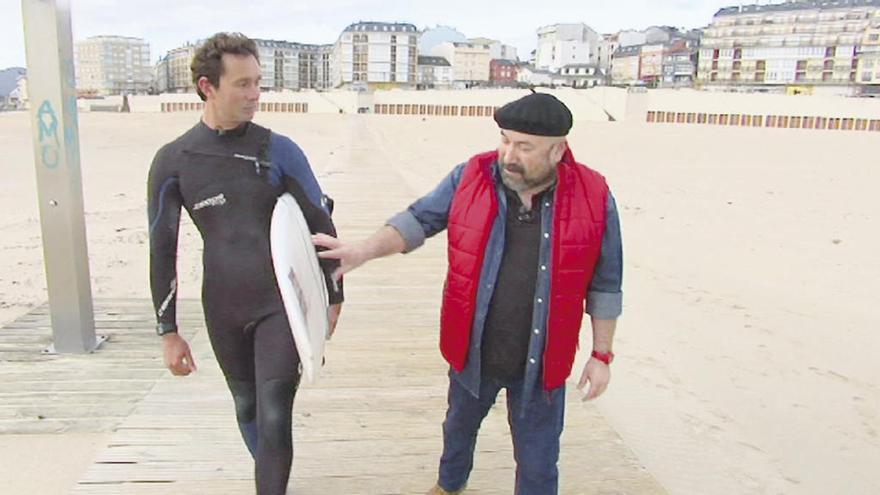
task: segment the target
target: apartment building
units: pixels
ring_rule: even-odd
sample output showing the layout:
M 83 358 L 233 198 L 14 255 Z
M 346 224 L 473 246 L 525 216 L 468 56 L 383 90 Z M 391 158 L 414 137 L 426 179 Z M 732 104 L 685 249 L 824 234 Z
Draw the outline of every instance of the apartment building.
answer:
M 572 64 L 597 64 L 597 53 L 602 37 L 595 31 L 585 24 L 556 24 L 542 27 L 537 30 L 537 46 L 535 60 L 536 69 L 558 72 L 561 67 Z
M 418 58 L 418 87 L 425 89 L 447 89 L 452 87 L 454 79 L 453 71 L 450 63 L 444 57 L 430 56 L 420 56 Z
M 359 89 L 376 88 L 415 87 L 417 83 L 417 65 L 419 32 L 414 25 L 406 23 L 358 22 L 347 27 L 339 37 L 334 47 L 331 68 L 331 81 L 333 87 L 349 87 Z
M 490 83 L 494 86 L 516 86 L 518 78 L 518 67 L 515 61 L 504 59 L 492 59 L 490 62 Z
M 603 72 L 610 72 L 611 68 L 613 54 L 617 50 L 620 45 L 618 34 L 607 34 L 602 36 L 602 39 L 598 43 L 596 53 L 596 59 L 595 63 Z
M 497 40 L 486 38 L 471 38 L 466 41 L 475 44 L 489 45 L 490 53 L 490 60 L 506 60 L 516 62 L 518 59 L 517 48 L 511 45 L 507 45 Z
M 196 49 L 196 45 L 192 43 L 188 43 L 183 46 L 169 50 L 166 55 L 157 62 L 155 70 L 155 80 L 154 87 L 160 93 L 190 93 L 195 91 L 191 73 L 191 63 Z
M 149 44 L 144 39 L 122 36 L 95 36 L 75 43 L 74 58 L 77 90 L 91 94 L 106 95 L 133 94 L 146 93 L 150 88 L 153 78 Z
M 317 45 L 275 40 L 253 39 L 257 46 L 261 69 L 261 89 L 265 91 L 274 91 L 316 89 L 320 90 L 331 88 L 330 68 L 333 45 Z M 196 91 L 192 80 L 191 63 L 200 42 L 186 44 L 171 50 L 156 63 L 153 87 L 160 93 L 188 93 Z
M 697 60 L 697 53 L 698 39 L 691 40 L 681 39 L 673 42 L 666 46 L 663 53 L 662 70 L 662 78 L 660 85 L 666 87 L 689 87 L 693 85 L 696 76 Z
M 611 77 L 614 85 L 627 85 L 636 83 L 640 83 L 640 79 L 641 49 L 643 45 L 633 45 L 631 46 L 621 46 L 614 52 L 611 70 Z
M 449 61 L 453 70 L 455 84 L 460 87 L 469 87 L 488 83 L 490 79 L 491 48 L 489 44 L 482 44 L 467 42 L 445 42 L 433 48 L 433 55 L 442 57 Z
M 876 79 L 876 70 L 865 80 L 864 76 L 872 70 L 876 61 L 871 36 L 880 26 L 880 0 L 802 0 L 794 2 L 764 5 L 748 5 L 724 8 L 716 13 L 711 24 L 705 31 L 701 43 L 697 78 L 704 87 L 740 87 L 831 86 L 846 87 L 858 84 L 873 84 Z
M 875 25 L 866 30 L 864 34 L 858 50 L 858 55 L 859 63 L 857 71 L 857 83 L 862 86 L 861 90 L 862 94 L 880 95 L 880 26 Z
M 312 45 L 286 41 L 259 39 L 255 39 L 258 48 L 261 67 L 261 89 L 278 91 L 289 90 L 314 89 L 326 89 L 330 87 L 330 66 L 333 47 L 329 45 Z
M 606 76 L 603 70 L 599 66 L 588 64 L 573 64 L 562 67 L 557 75 L 553 76 L 553 85 L 565 86 L 575 88 L 589 88 L 604 85 L 606 81 Z

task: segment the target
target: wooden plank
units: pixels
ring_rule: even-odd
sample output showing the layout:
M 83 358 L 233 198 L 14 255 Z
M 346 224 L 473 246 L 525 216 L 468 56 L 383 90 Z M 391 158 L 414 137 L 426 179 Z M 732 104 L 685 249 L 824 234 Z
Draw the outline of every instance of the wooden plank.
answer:
M 52 339 L 47 305 L 42 305 L 0 329 L 0 433 L 40 433 L 74 431 L 110 431 L 129 415 L 159 379 L 167 373 L 161 359 L 161 349 L 155 336 L 152 304 L 146 300 L 114 300 L 109 302 L 99 299 L 95 301 L 96 332 L 110 337 L 98 352 L 87 355 L 50 355 L 42 352 Z M 196 331 L 201 325 L 201 311 L 199 302 L 185 299 L 178 302 L 181 320 L 190 322 Z

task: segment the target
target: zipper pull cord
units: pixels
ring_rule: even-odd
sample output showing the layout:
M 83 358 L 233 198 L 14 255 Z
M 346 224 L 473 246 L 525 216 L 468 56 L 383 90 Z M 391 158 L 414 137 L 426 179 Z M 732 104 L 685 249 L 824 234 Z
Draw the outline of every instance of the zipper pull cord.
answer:
M 256 175 L 261 175 L 260 169 L 261 165 L 257 157 L 239 154 L 237 153 L 232 156 L 241 159 L 253 162 Z

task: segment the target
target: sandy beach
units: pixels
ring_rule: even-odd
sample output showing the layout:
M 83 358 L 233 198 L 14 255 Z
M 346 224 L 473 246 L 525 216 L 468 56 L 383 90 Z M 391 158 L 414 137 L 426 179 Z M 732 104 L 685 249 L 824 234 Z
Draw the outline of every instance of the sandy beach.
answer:
M 880 494 L 880 333 L 880 257 L 880 204 L 876 192 L 880 174 L 876 157 L 880 133 L 671 125 L 577 120 L 569 141 L 576 158 L 606 175 L 620 208 L 625 250 L 624 315 L 619 322 L 611 386 L 596 406 L 652 476 L 671 494 Z M 414 200 L 470 155 L 495 147 L 498 131 L 491 118 L 464 118 L 320 114 L 291 115 L 260 113 L 255 121 L 292 137 L 305 150 L 326 192 L 337 199 L 341 238 L 362 239 L 379 225 L 358 222 L 359 209 L 391 215 L 407 205 L 383 200 L 382 191 L 365 184 L 358 194 L 337 194 L 358 165 L 350 150 L 387 157 L 387 171 L 406 183 Z M 95 297 L 149 298 L 145 198 L 147 173 L 154 151 L 196 122 L 198 113 L 83 114 L 80 118 L 83 181 L 92 287 Z M 4 143 L 5 176 L 0 188 L 0 327 L 46 300 L 29 117 L 21 112 L 0 114 L 0 142 Z M 20 493 L 60 493 L 81 475 L 75 467 L 57 472 L 51 487 L 33 481 L 46 473 L 40 449 L 68 449 L 86 460 L 101 448 L 103 433 L 25 438 L 0 435 L 3 474 Z M 186 219 L 179 256 L 180 297 L 198 298 L 200 288 L 200 239 Z M 393 264 L 395 270 L 446 269 L 402 257 Z M 338 332 L 346 333 L 344 314 Z

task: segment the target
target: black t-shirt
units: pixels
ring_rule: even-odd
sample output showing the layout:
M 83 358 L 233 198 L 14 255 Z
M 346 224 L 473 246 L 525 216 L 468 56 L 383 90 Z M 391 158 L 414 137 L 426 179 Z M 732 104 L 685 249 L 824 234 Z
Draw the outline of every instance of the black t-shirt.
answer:
M 531 208 L 525 209 L 517 193 L 505 187 L 507 202 L 506 230 L 505 247 L 494 292 L 490 304 L 485 324 L 481 349 L 481 363 L 482 373 L 490 377 L 505 381 L 513 381 L 523 377 L 528 353 L 531 331 L 534 301 L 538 271 L 538 262 L 541 237 L 541 201 L 545 191 L 533 196 Z

